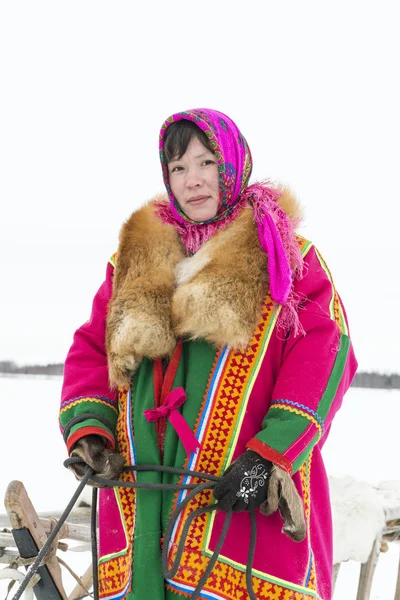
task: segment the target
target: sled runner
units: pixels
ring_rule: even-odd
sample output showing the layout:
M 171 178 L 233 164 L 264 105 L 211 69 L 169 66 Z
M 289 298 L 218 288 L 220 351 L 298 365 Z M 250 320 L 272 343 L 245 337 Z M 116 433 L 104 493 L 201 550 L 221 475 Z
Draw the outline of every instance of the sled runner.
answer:
M 0 579 L 9 578 L 20 581 L 23 577 L 22 573 L 16 569 L 23 566 L 27 569 L 33 562 L 46 541 L 49 534 L 57 522 L 56 515 L 43 515 L 39 517 L 30 500 L 23 484 L 18 481 L 12 481 L 7 488 L 4 502 L 8 517 L 0 516 L 0 528 L 11 526 L 11 533 L 5 528 L 0 535 L 0 563 L 9 564 L 8 568 L 0 571 Z M 45 558 L 31 582 L 31 586 L 37 600 L 74 600 L 86 596 L 92 584 L 92 566 L 90 565 L 81 579 L 77 577 L 57 554 L 57 550 L 75 550 L 59 539 L 70 539 L 85 543 L 76 550 L 90 550 L 90 533 L 89 528 L 90 508 L 83 509 L 77 508 L 70 516 L 70 520 L 77 519 L 84 520 L 84 524 L 69 522 L 64 523 Z M 68 597 L 63 585 L 60 564 L 64 565 L 79 583 Z M 9 587 L 9 597 L 12 597 L 11 589 L 12 583 Z

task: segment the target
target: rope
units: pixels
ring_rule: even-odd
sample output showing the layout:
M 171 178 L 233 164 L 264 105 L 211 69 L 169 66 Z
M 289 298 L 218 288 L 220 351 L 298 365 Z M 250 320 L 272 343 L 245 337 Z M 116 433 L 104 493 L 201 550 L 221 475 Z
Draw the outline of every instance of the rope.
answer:
M 184 525 L 177 550 L 170 569 L 168 566 L 168 553 L 171 543 L 172 534 L 175 524 L 181 513 L 190 501 L 200 492 L 207 489 L 212 489 L 221 478 L 208 474 L 184 469 L 158 465 L 138 465 L 124 468 L 124 472 L 139 472 L 150 471 L 182 475 L 207 481 L 195 484 L 172 484 L 137 482 L 124 482 L 98 477 L 90 467 L 86 465 L 85 473 L 77 489 L 47 540 L 23 580 L 12 600 L 19 600 L 50 548 L 52 543 L 64 523 L 85 486 L 88 482 L 96 484 L 100 487 L 121 487 L 159 491 L 174 490 L 191 490 L 184 500 L 178 505 L 168 521 L 164 537 L 162 553 L 162 572 L 165 580 L 172 579 L 178 570 L 181 561 L 187 535 L 192 521 L 201 514 L 211 512 L 217 509 L 217 503 L 199 508 L 191 513 L 186 520 Z M 192 600 L 196 600 L 201 592 L 217 561 L 228 531 L 232 516 L 232 511 L 228 511 L 226 515 L 221 533 L 212 556 L 191 597 Z M 98 582 L 97 531 L 97 487 L 94 487 L 92 495 L 91 536 L 93 572 L 93 590 L 94 600 L 98 600 Z M 256 542 L 256 519 L 255 510 L 249 513 L 251 524 L 251 533 L 246 570 L 246 585 L 250 600 L 257 600 L 252 585 L 252 567 L 254 558 Z M 72 464 L 85 462 L 79 457 L 70 457 L 62 463 L 68 468 Z
M 83 590 L 87 596 L 93 597 L 93 596 L 87 588 L 80 577 L 79 577 L 67 563 L 59 557 L 57 557 L 58 563 L 64 567 L 64 568 L 68 570 L 68 571 L 75 580 L 77 583 Z
M 84 475 L 71 499 L 56 525 L 50 534 L 47 540 L 39 552 L 34 562 L 29 568 L 23 581 L 20 585 L 12 600 L 19 600 L 19 599 L 27 587 L 30 581 L 40 566 L 42 560 L 46 555 L 50 549 L 53 542 L 84 488 L 94 472 L 93 470 L 88 467 Z

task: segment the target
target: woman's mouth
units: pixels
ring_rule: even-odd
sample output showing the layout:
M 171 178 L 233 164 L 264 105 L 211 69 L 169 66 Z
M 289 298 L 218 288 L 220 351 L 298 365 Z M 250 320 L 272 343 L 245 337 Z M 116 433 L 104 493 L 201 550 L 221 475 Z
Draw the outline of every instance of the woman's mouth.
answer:
M 189 203 L 196 206 L 200 205 L 206 202 L 209 198 L 209 196 L 201 195 L 193 197 L 192 197 L 188 199 L 188 203 Z

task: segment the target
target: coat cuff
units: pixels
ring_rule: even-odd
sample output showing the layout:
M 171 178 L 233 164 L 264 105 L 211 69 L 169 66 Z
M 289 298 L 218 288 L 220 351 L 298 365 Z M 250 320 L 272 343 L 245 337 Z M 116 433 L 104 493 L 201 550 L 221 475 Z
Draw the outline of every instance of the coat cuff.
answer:
M 292 477 L 292 464 L 286 457 L 267 445 L 256 438 L 252 438 L 246 445 L 246 448 L 252 450 L 256 452 L 265 459 L 270 461 L 281 468 L 285 471 Z
M 66 443 L 68 452 L 68 455 L 70 455 L 73 445 L 80 439 L 88 435 L 98 435 L 102 437 L 106 440 L 106 449 L 113 452 L 115 448 L 115 440 L 113 436 L 108 431 L 101 427 L 91 426 L 84 426 L 79 429 L 75 430 L 68 438 Z

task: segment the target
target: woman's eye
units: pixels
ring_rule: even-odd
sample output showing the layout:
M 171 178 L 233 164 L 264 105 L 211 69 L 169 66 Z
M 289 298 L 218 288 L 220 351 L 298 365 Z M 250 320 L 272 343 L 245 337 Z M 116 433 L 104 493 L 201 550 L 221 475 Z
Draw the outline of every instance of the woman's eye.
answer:
M 203 164 L 206 165 L 215 164 L 215 161 L 211 160 L 212 159 L 208 159 L 204 161 Z
M 183 167 L 179 166 L 174 167 L 170 172 L 172 173 L 180 171 L 178 170 L 183 170 Z

